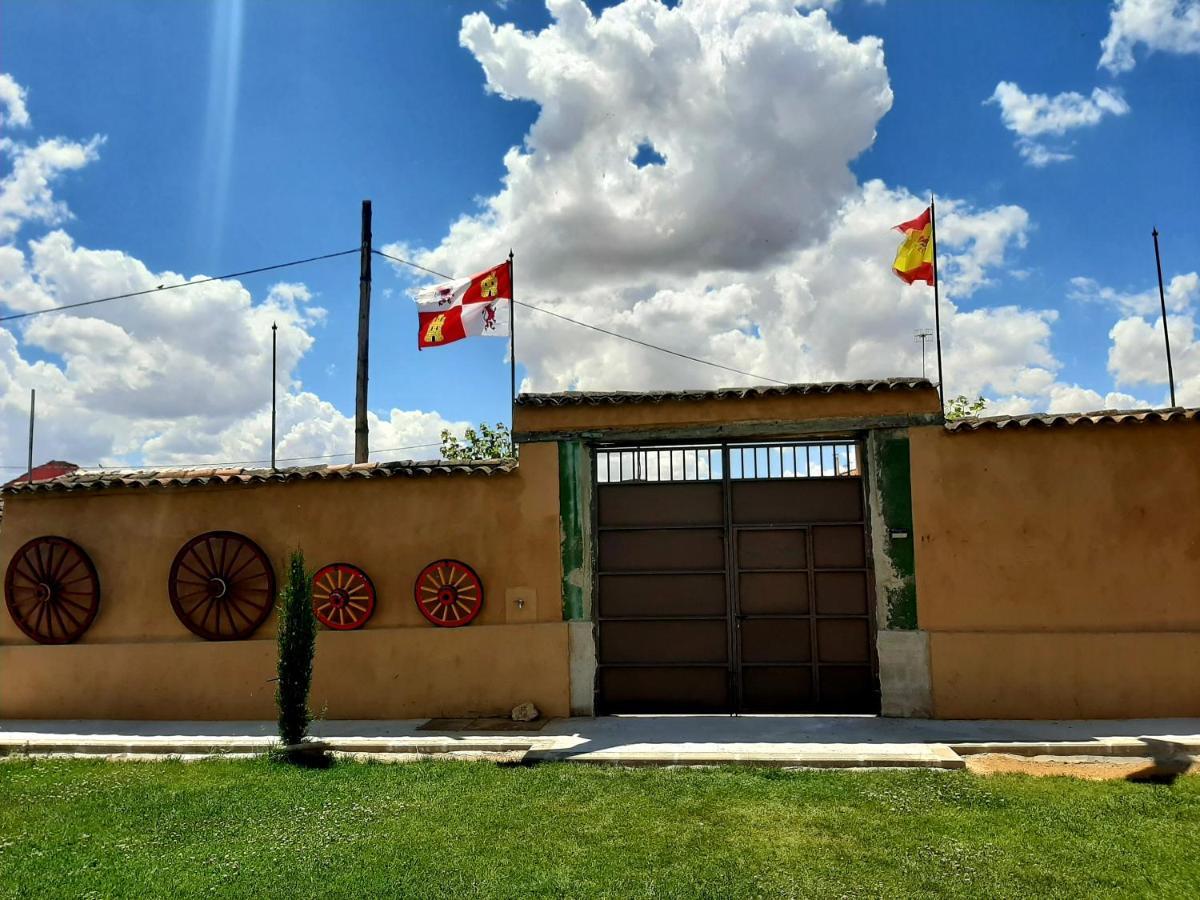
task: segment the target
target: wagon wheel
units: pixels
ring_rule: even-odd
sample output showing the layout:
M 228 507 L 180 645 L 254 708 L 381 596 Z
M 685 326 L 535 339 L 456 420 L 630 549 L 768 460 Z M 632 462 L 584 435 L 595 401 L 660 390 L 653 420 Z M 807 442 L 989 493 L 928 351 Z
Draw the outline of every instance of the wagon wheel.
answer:
M 250 637 L 270 614 L 275 598 L 275 579 L 268 558 L 254 542 L 235 532 L 216 531 L 199 535 L 186 543 L 176 555 L 169 573 L 169 593 L 174 612 L 188 629 L 207 640 L 235 640 Z
M 5 578 L 5 598 L 9 613 L 20 630 L 35 641 L 45 644 L 63 644 L 75 641 L 87 630 L 98 612 L 100 596 L 99 578 L 87 554 L 72 541 L 60 537 L 44 536 L 29 541 L 18 550 L 9 564 Z
M 315 574 L 313 581 L 312 602 L 315 616 L 326 627 L 336 630 L 353 630 L 363 627 L 372 614 L 375 606 L 375 591 L 372 582 L 362 569 L 346 563 L 334 563 L 324 567 Z
M 457 560 L 445 559 L 430 563 L 417 577 L 414 590 L 416 603 L 422 614 L 433 624 L 442 627 L 455 627 L 467 625 L 476 618 L 482 609 L 484 594 L 482 583 L 471 567 Z

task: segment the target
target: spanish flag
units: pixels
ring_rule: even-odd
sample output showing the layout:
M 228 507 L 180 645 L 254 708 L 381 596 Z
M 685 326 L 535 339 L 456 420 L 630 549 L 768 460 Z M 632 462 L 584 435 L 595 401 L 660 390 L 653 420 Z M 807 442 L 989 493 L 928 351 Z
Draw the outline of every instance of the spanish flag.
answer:
M 921 215 L 895 227 L 906 236 L 896 253 L 892 271 L 908 284 L 923 280 L 930 285 L 934 285 L 934 272 L 933 263 L 935 250 L 932 239 L 931 209 L 927 208 Z

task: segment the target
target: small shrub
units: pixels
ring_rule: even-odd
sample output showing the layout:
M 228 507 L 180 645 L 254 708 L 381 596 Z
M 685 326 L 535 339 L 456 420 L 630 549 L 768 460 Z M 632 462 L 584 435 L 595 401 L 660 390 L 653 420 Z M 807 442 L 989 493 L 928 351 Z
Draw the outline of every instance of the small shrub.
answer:
M 316 625 L 311 596 L 312 572 L 306 571 L 303 551 L 297 550 L 290 554 L 287 577 L 278 602 L 278 674 L 276 694 L 280 740 L 285 746 L 299 744 L 306 736 L 311 717 L 308 705 L 315 651 Z

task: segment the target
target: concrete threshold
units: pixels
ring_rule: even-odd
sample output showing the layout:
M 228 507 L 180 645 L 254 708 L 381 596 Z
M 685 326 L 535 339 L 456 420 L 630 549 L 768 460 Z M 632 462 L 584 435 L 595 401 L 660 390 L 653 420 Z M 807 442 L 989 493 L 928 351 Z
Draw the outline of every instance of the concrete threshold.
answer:
M 614 749 L 588 752 L 569 748 L 533 750 L 525 754 L 524 762 L 564 762 L 595 765 L 637 766 L 713 766 L 740 765 L 782 768 L 843 769 L 872 768 L 964 769 L 966 764 L 964 759 L 944 744 L 892 749 L 853 747 L 774 751 L 766 750 L 673 750 L 669 748 L 646 750 Z

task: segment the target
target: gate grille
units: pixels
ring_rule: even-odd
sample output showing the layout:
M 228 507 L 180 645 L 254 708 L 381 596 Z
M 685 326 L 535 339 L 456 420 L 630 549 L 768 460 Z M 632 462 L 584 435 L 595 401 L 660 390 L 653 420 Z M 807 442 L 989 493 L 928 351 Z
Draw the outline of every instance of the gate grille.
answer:
M 860 475 L 857 443 L 849 442 L 776 442 L 751 444 L 680 446 L 671 445 L 601 448 L 596 451 L 597 479 L 600 484 L 637 482 L 650 483 L 685 481 L 722 481 L 727 449 L 730 480 L 757 480 L 797 478 L 854 477 Z

